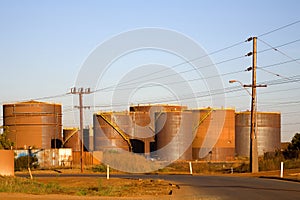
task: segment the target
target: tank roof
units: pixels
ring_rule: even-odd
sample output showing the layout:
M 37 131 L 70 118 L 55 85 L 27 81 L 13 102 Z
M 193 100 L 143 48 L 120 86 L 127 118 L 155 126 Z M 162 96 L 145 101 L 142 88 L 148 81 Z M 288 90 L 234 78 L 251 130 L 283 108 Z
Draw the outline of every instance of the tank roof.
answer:
M 62 105 L 57 103 L 44 102 L 32 100 L 28 100 L 30 101 L 24 101 L 12 103 L 3 104 L 6 105 L 16 105 L 21 104 L 19 105 L 24 104 L 40 104 L 55 105 Z
M 105 112 L 100 111 L 95 113 L 94 114 L 94 115 L 107 114 L 119 114 L 122 115 L 120 114 L 127 115 L 129 114 L 129 111 L 103 111 Z
M 205 107 L 201 108 L 197 108 L 187 109 L 187 111 L 192 111 L 207 110 L 231 110 L 235 111 L 235 109 L 233 108 L 224 108 L 220 107 L 222 108 L 208 107 Z
M 67 127 L 63 128 L 63 130 L 79 130 L 79 128 L 75 127 Z

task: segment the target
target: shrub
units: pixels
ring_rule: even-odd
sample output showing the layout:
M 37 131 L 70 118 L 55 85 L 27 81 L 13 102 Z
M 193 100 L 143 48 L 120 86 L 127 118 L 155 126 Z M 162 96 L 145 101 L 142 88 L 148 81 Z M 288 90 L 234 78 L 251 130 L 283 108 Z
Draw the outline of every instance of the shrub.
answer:
M 32 168 L 30 167 L 37 168 L 38 166 L 38 160 L 36 156 L 22 156 L 15 159 L 15 171 L 20 171 L 28 168 L 28 167 Z

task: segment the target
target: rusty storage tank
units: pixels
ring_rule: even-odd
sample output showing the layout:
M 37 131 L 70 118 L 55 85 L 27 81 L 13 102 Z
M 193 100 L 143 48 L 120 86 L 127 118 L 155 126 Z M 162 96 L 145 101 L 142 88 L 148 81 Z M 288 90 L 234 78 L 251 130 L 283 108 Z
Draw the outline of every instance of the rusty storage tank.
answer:
M 60 104 L 56 104 L 40 102 L 36 101 L 26 101 L 28 102 L 23 102 L 3 105 L 3 120 L 4 126 L 8 126 L 9 132 L 7 136 L 10 140 L 14 142 L 15 148 L 19 149 L 22 148 L 26 148 L 30 146 L 37 148 L 49 149 L 52 148 L 60 148 L 62 144 L 62 108 Z
M 84 147 L 84 151 L 91 151 L 92 149 L 91 150 L 90 139 L 90 127 L 87 127 L 83 129 L 83 137 Z
M 230 108 L 222 109 L 224 108 L 204 108 L 192 110 L 194 116 L 193 120 L 196 120 L 193 126 L 193 130 L 195 135 L 194 140 L 192 145 L 193 157 L 194 160 L 224 161 L 234 160 L 235 152 L 235 110 Z
M 182 111 L 187 109 L 187 106 L 183 106 L 174 104 L 141 104 L 137 105 L 134 105 L 130 106 L 129 110 L 132 117 L 133 135 L 135 140 L 136 139 L 140 140 L 144 145 L 144 151 L 143 151 L 146 155 L 150 155 L 151 153 L 155 151 L 156 147 L 155 138 L 155 113 L 159 113 L 171 111 Z
M 156 149 L 158 159 L 166 161 L 185 160 L 192 160 L 192 142 L 193 138 L 192 129 L 192 112 L 184 111 L 186 112 L 176 111 L 167 111 L 169 112 L 156 113 L 156 117 L 157 119 L 155 125 L 156 139 L 157 151 Z
M 257 135 L 258 155 L 261 156 L 266 152 L 273 152 L 280 149 L 281 141 L 281 114 L 278 112 L 257 112 Z M 249 145 L 250 147 L 250 136 L 251 112 L 247 111 L 243 112 L 237 112 L 235 116 L 236 152 L 237 156 L 245 156 L 249 157 L 250 150 Z
M 72 148 L 72 151 L 80 151 L 81 149 L 80 133 L 78 128 L 64 128 L 63 131 L 63 147 L 66 148 Z
M 122 149 L 127 151 L 131 151 L 129 141 L 130 140 L 129 136 L 131 133 L 132 128 L 130 126 L 130 115 L 126 112 L 105 112 L 103 113 L 98 113 L 93 115 L 94 138 L 94 150 L 96 151 L 117 150 Z
M 149 112 L 139 111 L 129 112 L 131 119 L 131 123 L 132 130 L 131 139 L 133 148 L 133 152 L 138 153 L 143 153 L 147 156 L 150 156 L 150 152 L 155 150 L 154 149 L 155 135 L 155 131 L 153 127 L 151 125 L 151 117 L 149 116 Z
M 155 129 L 155 113 L 159 112 L 178 111 L 182 111 L 187 109 L 187 106 L 176 105 L 168 104 L 148 104 L 144 105 L 134 105 L 129 107 L 130 112 L 142 112 L 146 113 L 146 117 L 145 115 L 143 119 L 144 120 L 147 122 L 149 122 L 150 120 L 150 125 L 149 123 L 148 127 L 153 130 Z

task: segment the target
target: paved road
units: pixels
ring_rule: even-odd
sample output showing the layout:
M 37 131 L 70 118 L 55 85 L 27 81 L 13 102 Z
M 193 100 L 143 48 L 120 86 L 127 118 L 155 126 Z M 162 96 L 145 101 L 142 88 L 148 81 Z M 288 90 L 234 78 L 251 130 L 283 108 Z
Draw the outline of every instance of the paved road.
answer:
M 293 200 L 300 199 L 300 183 L 269 179 L 249 177 L 216 176 L 200 176 L 178 175 L 134 175 L 132 174 L 126 175 L 111 175 L 111 177 L 125 178 L 158 179 L 163 179 L 178 183 L 181 187 L 188 188 L 189 194 L 186 195 L 184 199 L 196 199 L 233 200 L 235 199 L 240 200 L 245 200 L 249 199 L 254 200 L 286 200 L 291 199 Z M 75 176 L 98 177 L 104 177 L 104 175 L 87 174 L 79 175 L 68 175 L 60 174 L 60 176 Z M 35 175 L 40 177 L 45 176 L 50 176 L 48 175 Z
M 276 180 L 258 178 L 248 177 L 207 176 L 184 176 L 180 177 L 176 176 L 172 176 L 167 179 L 177 181 L 181 181 L 182 184 L 194 187 L 193 194 L 189 196 L 190 198 L 195 197 L 195 199 L 205 199 L 205 197 L 208 199 L 230 199 L 245 200 L 249 199 L 254 200 L 271 200 L 300 199 L 300 185 L 299 183 Z

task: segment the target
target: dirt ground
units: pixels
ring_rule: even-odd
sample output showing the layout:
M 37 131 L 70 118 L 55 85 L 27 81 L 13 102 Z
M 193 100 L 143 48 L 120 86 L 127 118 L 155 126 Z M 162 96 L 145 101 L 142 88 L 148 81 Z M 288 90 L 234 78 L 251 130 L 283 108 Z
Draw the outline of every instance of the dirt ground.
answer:
M 169 199 L 173 200 L 181 199 L 185 199 L 185 194 L 188 194 L 192 192 L 191 188 L 187 186 L 180 186 L 180 189 L 169 184 L 169 182 L 162 180 L 155 181 L 151 180 L 140 180 L 126 179 L 112 178 L 108 180 L 102 178 L 100 182 L 101 186 L 104 187 L 111 185 L 113 185 L 117 187 L 121 187 L 125 185 L 133 185 L 134 187 L 124 191 L 124 193 L 120 196 L 95 196 L 83 195 L 85 196 L 62 194 L 56 194 L 38 195 L 34 194 L 14 193 L 0 193 L 0 200 L 56 200 L 58 199 L 63 200 L 80 200 L 84 199 L 91 200 L 102 200 L 106 199 L 110 200 L 115 199 L 128 200 L 132 199 L 136 200 L 136 199 L 140 200 L 145 199 L 145 200 L 156 199 L 162 200 Z M 99 178 L 75 177 L 62 177 L 56 176 L 58 177 L 36 178 L 36 181 L 46 184 L 51 183 L 59 183 L 63 187 L 82 187 L 82 186 L 91 188 L 96 186 L 99 187 Z M 223 174 L 225 176 L 244 176 L 267 177 L 279 178 L 280 173 L 277 169 L 276 171 L 260 172 L 256 174 L 246 173 Z M 300 181 L 300 169 L 294 169 L 292 170 L 286 170 L 284 173 L 284 178 L 296 180 Z M 170 190 L 172 190 L 172 195 L 169 195 Z M 38 172 L 41 173 L 49 173 L 49 171 L 45 172 Z M 147 195 L 144 191 L 148 191 Z M 77 170 L 72 172 L 77 173 Z M 216 175 L 222 175 L 222 174 L 213 174 Z
M 0 200 L 53 200 L 59 199 L 63 200 L 78 199 L 85 199 L 89 200 L 100 199 L 127 199 L 125 200 L 134 199 L 161 199 L 159 200 L 168 199 L 181 199 L 185 192 L 187 188 L 177 188 L 175 184 L 173 185 L 166 181 L 162 180 L 150 180 L 132 179 L 128 179 L 112 178 L 108 180 L 105 178 L 72 177 L 71 177 L 50 177 L 45 178 L 36 178 L 35 181 L 46 184 L 52 183 L 53 184 L 58 184 L 62 187 L 67 189 L 72 188 L 69 192 L 63 192 L 66 194 L 35 194 L 13 193 L 0 193 Z M 83 195 L 78 194 L 74 194 L 74 188 L 98 188 L 100 187 L 105 188 L 109 187 L 113 187 L 117 190 L 120 188 L 121 194 L 117 191 L 113 193 L 107 195 L 99 196 L 92 196 L 88 193 Z M 126 185 L 127 189 L 122 188 Z
M 164 195 L 158 196 L 153 196 L 147 195 L 149 196 L 133 197 L 109 197 L 89 196 L 82 196 L 62 195 L 57 194 L 45 195 L 34 195 L 30 194 L 12 193 L 0 193 L 0 196 L 1 200 L 84 200 L 113 200 L 117 199 L 124 200 L 179 200 L 184 199 L 184 195 L 176 195 L 168 196 Z

